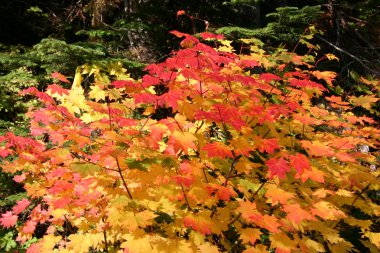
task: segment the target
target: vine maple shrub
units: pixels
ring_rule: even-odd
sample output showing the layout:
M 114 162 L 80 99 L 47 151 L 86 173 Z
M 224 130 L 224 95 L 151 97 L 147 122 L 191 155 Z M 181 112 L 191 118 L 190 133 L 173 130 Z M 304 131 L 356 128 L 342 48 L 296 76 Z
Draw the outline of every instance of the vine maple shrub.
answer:
M 251 53 L 235 54 L 230 42 L 217 35 L 201 33 L 206 45 L 195 37 L 174 31 L 174 35 L 182 39 L 182 48 L 164 62 L 148 66 L 142 80 L 134 80 L 117 64 L 104 71 L 95 66 L 87 65 L 78 68 L 70 90 L 53 83 L 43 92 L 31 87 L 22 93 L 37 96 L 42 106 L 29 110 L 31 136 L 20 137 L 10 133 L 0 137 L 3 172 L 14 173 L 14 180 L 23 184 L 28 196 L 0 217 L 2 227 L 17 227 L 19 243 L 25 243 L 38 233 L 40 238 L 26 252 L 183 252 L 347 252 L 360 246 L 376 253 L 380 247 L 379 204 L 369 193 L 379 190 L 378 149 L 380 132 L 371 116 L 377 112 L 370 107 L 380 99 L 374 95 L 336 97 L 328 92 L 333 89 L 334 72 L 315 70 L 313 54 L 300 55 L 280 49 L 270 54 L 264 51 L 257 39 L 242 40 L 242 44 Z M 375 94 L 379 93 L 378 81 L 361 79 Z M 56 72 L 53 76 L 63 82 L 70 82 L 62 75 Z M 346 233 L 353 230 L 357 232 L 354 238 Z

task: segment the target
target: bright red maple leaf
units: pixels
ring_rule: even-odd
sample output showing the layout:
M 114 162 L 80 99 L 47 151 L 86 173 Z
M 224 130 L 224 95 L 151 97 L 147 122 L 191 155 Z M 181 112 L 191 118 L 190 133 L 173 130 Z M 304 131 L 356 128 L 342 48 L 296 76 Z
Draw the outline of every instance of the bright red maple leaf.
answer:
M 302 174 L 304 170 L 304 169 L 309 170 L 311 169 L 309 161 L 306 157 L 305 155 L 298 153 L 296 155 L 292 155 L 288 158 L 290 158 L 290 166 L 294 168 L 297 172 L 297 174 Z
M 8 228 L 9 228 L 15 225 L 18 219 L 18 216 L 13 214 L 11 211 L 9 211 L 7 212 L 2 214 L 1 218 L 0 219 L 0 223 L 3 227 Z
M 59 85 L 55 84 L 52 84 L 47 87 L 47 90 L 50 90 L 50 93 L 53 94 L 57 93 L 57 94 L 61 95 L 66 94 L 64 95 L 68 95 L 68 90 L 63 88 Z
M 272 178 L 275 176 L 277 176 L 282 179 L 284 179 L 286 176 L 286 172 L 288 172 L 290 171 L 290 167 L 288 162 L 282 157 L 281 157 L 277 159 L 276 158 L 272 158 L 268 160 L 265 162 L 268 167 L 270 173 L 269 177 Z

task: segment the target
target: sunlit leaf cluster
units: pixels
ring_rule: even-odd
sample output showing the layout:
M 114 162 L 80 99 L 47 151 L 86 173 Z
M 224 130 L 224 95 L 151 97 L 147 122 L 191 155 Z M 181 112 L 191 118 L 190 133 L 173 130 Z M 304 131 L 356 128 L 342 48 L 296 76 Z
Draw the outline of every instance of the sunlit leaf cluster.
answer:
M 97 66 L 87 65 L 78 68 L 71 89 L 66 89 L 57 84 L 50 85 L 45 92 L 30 87 L 22 93 L 36 96 L 43 106 L 29 110 L 31 136 L 22 138 L 10 132 L 0 138 L 0 156 L 4 158 L 1 166 L 3 171 L 14 174 L 14 180 L 24 185 L 28 196 L 1 215 L 0 224 L 4 227 L 17 227 L 19 243 L 25 243 L 38 232 L 40 240 L 29 247 L 27 253 L 46 252 L 78 253 L 83 252 L 246 252 L 348 252 L 362 247 L 370 252 L 378 252 L 380 245 L 379 217 L 380 213 L 379 201 L 371 193 L 380 192 L 378 163 L 380 131 L 372 117 L 372 107 L 378 100 L 378 81 L 362 82 L 375 92 L 371 95 L 340 97 L 329 94 L 329 89 L 334 86 L 335 72 L 315 70 L 314 55 L 300 55 L 281 49 L 270 54 L 263 50 L 258 40 L 241 40 L 241 46 L 251 52 L 243 55 L 235 52 L 231 43 L 218 34 L 202 33 L 203 43 L 193 36 L 175 31 L 174 35 L 182 39 L 182 48 L 162 63 L 149 65 L 146 69 L 147 74 L 139 80 L 134 80 L 120 66 L 108 69 L 107 73 Z M 54 77 L 63 82 L 69 81 L 62 75 L 54 72 Z M 358 231 L 353 240 L 346 232 L 351 230 Z M 354 114 L 360 108 L 361 115 Z

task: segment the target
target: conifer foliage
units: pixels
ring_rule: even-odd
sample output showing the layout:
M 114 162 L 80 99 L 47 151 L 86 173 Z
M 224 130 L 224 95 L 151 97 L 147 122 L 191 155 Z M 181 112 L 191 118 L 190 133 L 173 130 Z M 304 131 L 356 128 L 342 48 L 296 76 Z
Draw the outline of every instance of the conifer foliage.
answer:
M 141 80 L 134 80 L 120 66 L 110 69 L 108 75 L 97 66 L 87 65 L 78 68 L 70 90 L 53 83 L 43 92 L 31 87 L 22 94 L 35 95 L 42 105 L 28 112 L 31 135 L 23 138 L 9 133 L 0 138 L 3 171 L 14 174 L 14 180 L 23 184 L 28 196 L 1 215 L 0 224 L 4 227 L 17 227 L 18 239 L 21 244 L 39 233 L 41 239 L 29 247 L 27 253 L 44 252 L 183 252 L 345 252 L 360 247 L 375 253 L 380 248 L 379 203 L 369 193 L 379 190 L 378 151 L 380 132 L 371 116 L 373 112 L 372 105 L 378 101 L 379 81 L 361 79 L 374 93 L 358 97 L 350 96 L 344 98 L 328 95 L 336 73 L 316 70 L 312 54 L 302 56 L 280 49 L 270 54 L 261 49 L 258 40 L 241 40 L 242 46 L 250 50 L 250 54 L 238 54 L 222 36 L 208 33 L 201 34 L 204 44 L 195 37 L 175 31 L 174 35 L 182 39 L 182 48 L 162 63 L 149 65 L 146 69 L 147 73 Z M 344 232 L 351 229 L 357 231 L 355 239 Z M 62 75 L 55 73 L 56 78 L 64 82 L 69 81 Z M 354 114 L 360 108 L 361 115 Z

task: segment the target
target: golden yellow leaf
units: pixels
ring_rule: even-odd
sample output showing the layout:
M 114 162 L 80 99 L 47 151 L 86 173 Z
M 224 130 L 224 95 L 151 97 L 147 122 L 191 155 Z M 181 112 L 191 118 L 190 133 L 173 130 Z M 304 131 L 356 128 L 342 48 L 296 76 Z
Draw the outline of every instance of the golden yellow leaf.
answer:
M 89 88 L 91 89 L 89 93 L 90 98 L 92 98 L 96 100 L 94 101 L 105 100 L 106 92 L 100 88 L 99 85 L 93 85 Z
M 380 248 L 380 233 L 368 232 L 366 232 L 365 235 L 375 246 L 376 244 L 376 247 Z
M 202 245 L 198 246 L 198 251 L 196 252 L 203 253 L 219 253 L 219 251 L 217 247 L 207 242 L 204 244 L 200 244 Z
M 245 229 L 242 229 L 240 236 L 240 239 L 242 239 L 243 243 L 251 243 L 253 246 L 256 241 L 256 240 L 261 238 L 260 237 L 260 236 L 262 233 L 259 229 L 249 228 Z
M 371 95 L 365 96 L 363 95 L 359 97 L 351 96 L 349 99 L 349 101 L 355 106 L 360 106 L 366 109 L 370 109 L 373 103 L 376 103 L 380 98 L 376 97 L 374 96 L 376 95 Z
M 328 53 L 324 55 L 330 60 L 335 60 L 339 61 L 339 58 L 334 55 L 335 54 Z
M 297 245 L 295 241 L 291 239 L 284 233 L 277 233 L 269 236 L 269 240 L 271 241 L 271 248 L 283 253 L 287 252 L 289 253 L 293 251 L 291 250 L 295 250 Z
M 315 252 L 326 252 L 326 251 L 322 244 L 319 243 L 315 241 L 310 239 L 306 239 L 305 244 L 308 248 L 308 249 L 312 249 Z

